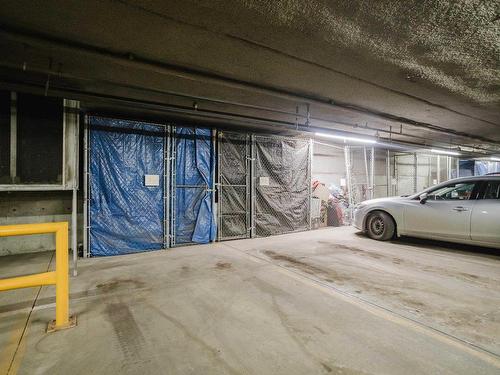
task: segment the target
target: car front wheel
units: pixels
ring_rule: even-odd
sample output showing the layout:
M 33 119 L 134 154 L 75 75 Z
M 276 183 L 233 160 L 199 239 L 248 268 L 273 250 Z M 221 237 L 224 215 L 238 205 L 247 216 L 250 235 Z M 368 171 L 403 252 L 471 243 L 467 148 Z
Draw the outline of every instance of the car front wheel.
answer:
M 379 211 L 371 213 L 367 219 L 366 226 L 367 233 L 369 237 L 376 240 L 385 241 L 390 239 L 394 236 L 395 228 L 395 224 L 391 216 L 384 212 Z

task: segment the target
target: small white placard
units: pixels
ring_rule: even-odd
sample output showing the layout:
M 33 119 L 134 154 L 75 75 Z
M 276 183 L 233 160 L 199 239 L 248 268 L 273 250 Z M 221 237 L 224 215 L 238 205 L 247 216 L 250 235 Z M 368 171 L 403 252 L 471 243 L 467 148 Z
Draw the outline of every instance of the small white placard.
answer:
M 159 175 L 145 175 L 145 186 L 159 186 Z
M 269 186 L 270 182 L 269 177 L 260 177 L 259 180 L 259 185 L 262 186 Z
M 346 187 L 346 180 L 345 178 L 341 178 L 340 181 L 340 186 L 342 187 Z

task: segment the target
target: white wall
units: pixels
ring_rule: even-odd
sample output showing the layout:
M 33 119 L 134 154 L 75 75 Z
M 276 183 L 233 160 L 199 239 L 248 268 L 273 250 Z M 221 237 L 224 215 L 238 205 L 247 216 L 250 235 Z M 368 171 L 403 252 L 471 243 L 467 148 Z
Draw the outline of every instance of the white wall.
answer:
M 340 149 L 316 143 L 313 143 L 312 179 L 313 181 L 318 180 L 328 186 L 334 184 L 340 187 L 341 179 L 345 178 L 345 166 L 344 151 L 341 145 Z

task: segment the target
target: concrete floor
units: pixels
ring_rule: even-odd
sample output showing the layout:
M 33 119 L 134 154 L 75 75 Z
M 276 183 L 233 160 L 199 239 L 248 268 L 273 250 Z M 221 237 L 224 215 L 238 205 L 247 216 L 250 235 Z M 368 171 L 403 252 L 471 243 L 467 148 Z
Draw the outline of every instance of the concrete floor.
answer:
M 500 258 L 498 252 L 483 249 L 421 241 L 374 242 L 346 228 L 332 228 L 261 239 L 236 241 L 125 256 L 80 261 L 79 276 L 71 279 L 71 311 L 79 316 L 77 328 L 50 334 L 43 333 L 47 322 L 54 317 L 54 290 L 51 286 L 0 293 L 0 373 L 39 374 L 306 374 L 318 373 L 345 374 L 496 374 L 500 373 Z M 53 264 L 51 252 L 32 255 L 2 257 L 0 261 L 0 277 L 43 271 Z

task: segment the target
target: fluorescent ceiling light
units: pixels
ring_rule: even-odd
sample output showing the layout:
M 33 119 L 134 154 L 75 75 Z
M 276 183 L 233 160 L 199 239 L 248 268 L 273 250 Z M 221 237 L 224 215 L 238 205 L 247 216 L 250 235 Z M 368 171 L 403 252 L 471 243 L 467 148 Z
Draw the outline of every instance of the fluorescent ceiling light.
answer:
M 458 156 L 461 155 L 459 152 L 443 150 L 435 149 L 431 149 L 430 151 L 434 153 L 448 155 Z
M 342 140 L 346 142 L 350 141 L 351 142 L 356 142 L 373 144 L 377 143 L 377 141 L 370 139 L 351 137 L 347 136 L 343 136 L 326 133 L 318 133 L 318 132 L 314 135 L 321 137 L 336 139 L 338 139 Z
M 500 158 L 496 157 L 490 157 L 491 162 L 492 161 L 496 161 L 500 162 Z

